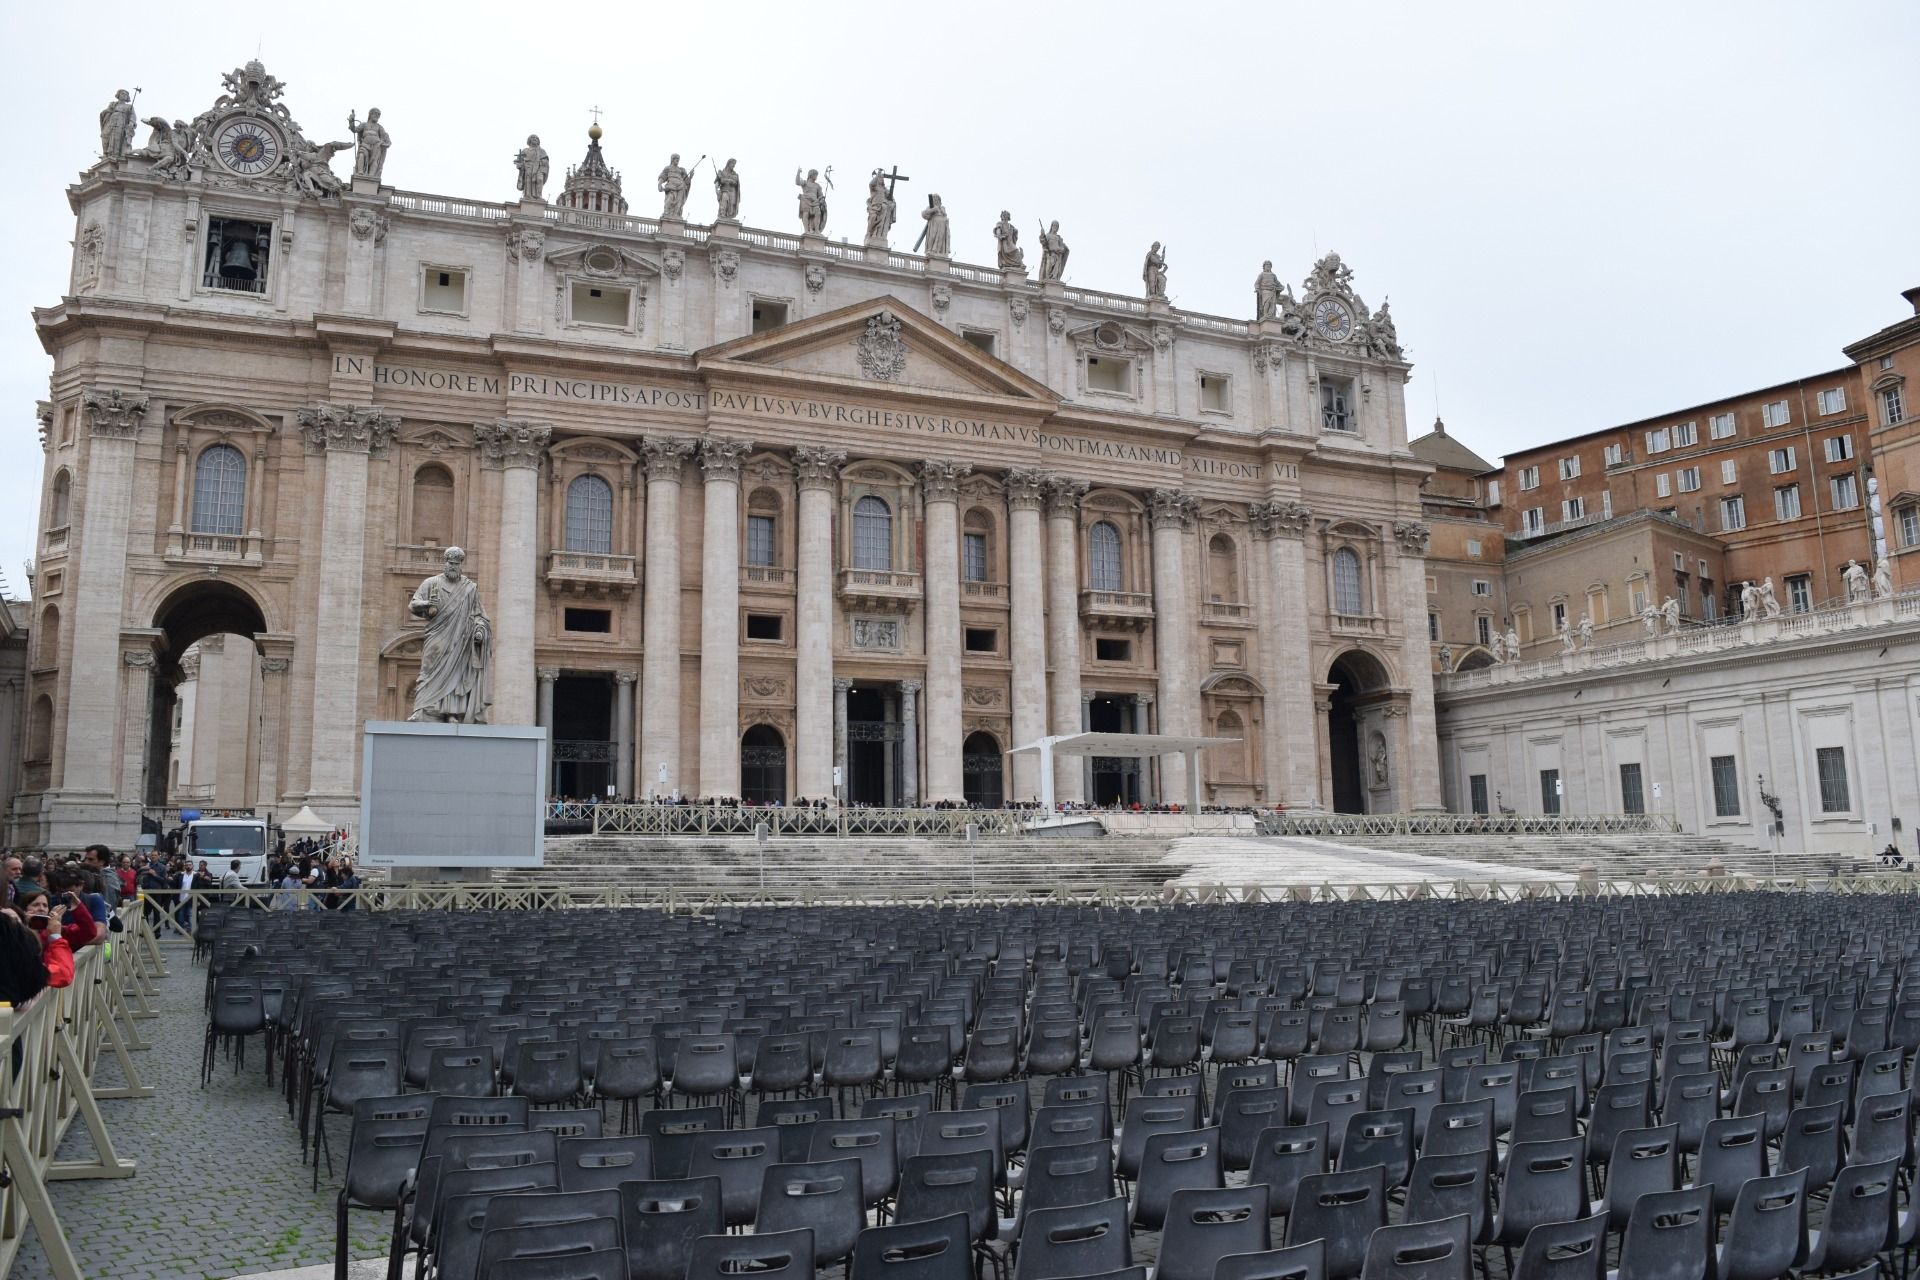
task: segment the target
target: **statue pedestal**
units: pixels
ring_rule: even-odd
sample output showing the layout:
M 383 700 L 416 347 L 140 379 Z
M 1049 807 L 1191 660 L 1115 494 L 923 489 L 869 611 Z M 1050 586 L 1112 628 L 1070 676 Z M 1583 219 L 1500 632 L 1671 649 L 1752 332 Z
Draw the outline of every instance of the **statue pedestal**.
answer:
M 926 270 L 929 275 L 946 275 L 951 274 L 951 256 L 943 254 L 937 255 L 929 253 L 926 257 Z
M 887 243 L 884 239 L 868 239 L 863 242 L 864 260 L 870 263 L 885 265 L 889 259 L 889 251 Z
M 663 216 L 658 221 L 659 234 L 684 239 L 686 231 L 686 224 L 683 218 L 672 218 Z
M 350 189 L 354 194 L 376 196 L 381 194 L 381 185 L 379 179 L 355 174 L 351 181 Z
M 714 222 L 711 227 L 710 232 L 711 238 L 722 239 L 738 239 L 741 235 L 741 223 L 736 219 L 721 219 Z
M 515 207 L 515 216 L 520 217 L 531 218 L 544 223 L 545 211 L 549 203 L 543 199 L 522 199 Z
M 1024 286 L 1027 281 L 1028 275 L 1026 267 L 1005 267 L 1001 271 L 1003 285 L 1010 287 Z
M 1064 299 L 1066 288 L 1061 280 L 1043 280 L 1039 285 L 1039 291 L 1043 299 Z
M 827 239 L 823 232 L 803 232 L 800 237 L 800 249 L 802 253 L 811 253 L 821 255 L 826 254 Z

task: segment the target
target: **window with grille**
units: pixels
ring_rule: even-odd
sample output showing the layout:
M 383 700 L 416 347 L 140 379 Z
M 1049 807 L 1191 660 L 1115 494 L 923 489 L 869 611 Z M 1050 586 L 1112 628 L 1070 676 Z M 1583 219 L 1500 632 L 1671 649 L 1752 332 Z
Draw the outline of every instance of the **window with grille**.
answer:
M 1321 397 L 1324 429 L 1330 431 L 1350 431 L 1355 429 L 1350 410 L 1351 384 L 1343 380 L 1323 378 L 1321 384 Z
M 1488 780 L 1486 774 L 1471 774 L 1469 778 L 1470 808 L 1472 813 L 1480 815 L 1489 815 Z
M 866 495 L 856 501 L 853 516 L 853 567 L 857 569 L 883 571 L 891 570 L 893 561 L 891 509 L 884 500 L 874 495 Z
M 1093 590 L 1116 592 L 1124 589 L 1121 539 L 1118 530 L 1110 523 L 1102 521 L 1092 525 L 1089 534 L 1089 573 L 1090 585 Z
M 204 449 L 196 462 L 191 528 L 196 533 L 236 536 L 244 534 L 246 466 L 243 454 L 231 445 L 217 444 Z
M 1710 771 L 1716 817 L 1736 817 L 1740 815 L 1741 809 L 1736 757 L 1728 755 L 1710 757 Z
M 565 525 L 566 551 L 591 554 L 612 554 L 613 494 L 607 481 L 596 475 L 586 474 L 576 477 L 569 485 L 566 498 Z
M 1620 764 L 1619 771 L 1622 812 L 1634 815 L 1645 814 L 1645 806 L 1642 767 L 1638 762 Z
M 1816 749 L 1816 763 L 1822 811 L 1826 813 L 1842 813 L 1851 811 L 1850 794 L 1846 768 L 1844 747 L 1824 747 Z
M 965 580 L 971 582 L 986 582 L 988 578 L 988 551 L 986 535 L 981 533 L 968 533 L 963 536 L 963 570 Z
M 1334 612 L 1345 615 L 1358 615 L 1364 613 L 1360 558 L 1352 549 L 1343 547 L 1336 550 L 1333 560 L 1334 602 Z
M 1542 813 L 1551 816 L 1561 813 L 1560 774 L 1559 769 L 1544 769 L 1539 771 Z
M 771 567 L 776 565 L 776 518 L 768 515 L 749 515 L 747 521 L 747 565 L 757 567 Z

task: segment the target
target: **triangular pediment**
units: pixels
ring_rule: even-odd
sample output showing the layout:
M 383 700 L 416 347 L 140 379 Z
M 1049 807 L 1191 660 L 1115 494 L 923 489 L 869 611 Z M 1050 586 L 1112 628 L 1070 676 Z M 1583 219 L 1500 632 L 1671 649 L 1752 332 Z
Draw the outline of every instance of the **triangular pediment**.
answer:
M 1052 407 L 1059 399 L 1047 386 L 965 341 L 930 318 L 888 295 L 707 348 L 697 355 L 699 367 L 710 374 L 728 370 L 765 376 L 777 373 L 804 380 L 854 384 L 867 391 L 893 389 L 922 391 L 937 394 L 1004 397 Z

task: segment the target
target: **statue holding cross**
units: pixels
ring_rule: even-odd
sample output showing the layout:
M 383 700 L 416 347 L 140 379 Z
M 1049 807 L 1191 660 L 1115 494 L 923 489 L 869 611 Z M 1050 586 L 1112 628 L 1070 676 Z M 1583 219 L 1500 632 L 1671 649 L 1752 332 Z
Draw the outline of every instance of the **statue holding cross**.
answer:
M 905 175 L 898 174 L 897 164 L 890 173 L 876 168 L 872 173 L 869 184 L 869 194 L 866 205 L 867 211 L 866 242 L 871 245 L 885 246 L 888 233 L 896 219 L 897 207 L 894 195 L 894 186 L 898 181 L 911 180 Z

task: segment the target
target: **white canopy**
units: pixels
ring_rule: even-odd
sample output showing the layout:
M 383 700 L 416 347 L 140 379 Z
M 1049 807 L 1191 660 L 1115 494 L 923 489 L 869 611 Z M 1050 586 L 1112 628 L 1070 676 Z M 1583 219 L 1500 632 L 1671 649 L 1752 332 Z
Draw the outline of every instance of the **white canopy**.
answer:
M 1102 732 L 1084 732 L 1075 734 L 1050 736 L 1012 749 L 1008 754 L 1037 753 L 1040 758 L 1041 803 L 1044 812 L 1051 814 L 1055 806 L 1053 758 L 1057 755 L 1139 758 L 1176 754 L 1185 755 L 1187 768 L 1187 809 L 1190 815 L 1200 806 L 1199 752 L 1211 747 L 1235 744 L 1242 740 L 1233 738 Z
M 295 815 L 281 824 L 281 830 L 290 835 L 326 834 L 333 830 L 333 826 L 322 819 L 308 806 L 303 806 Z

